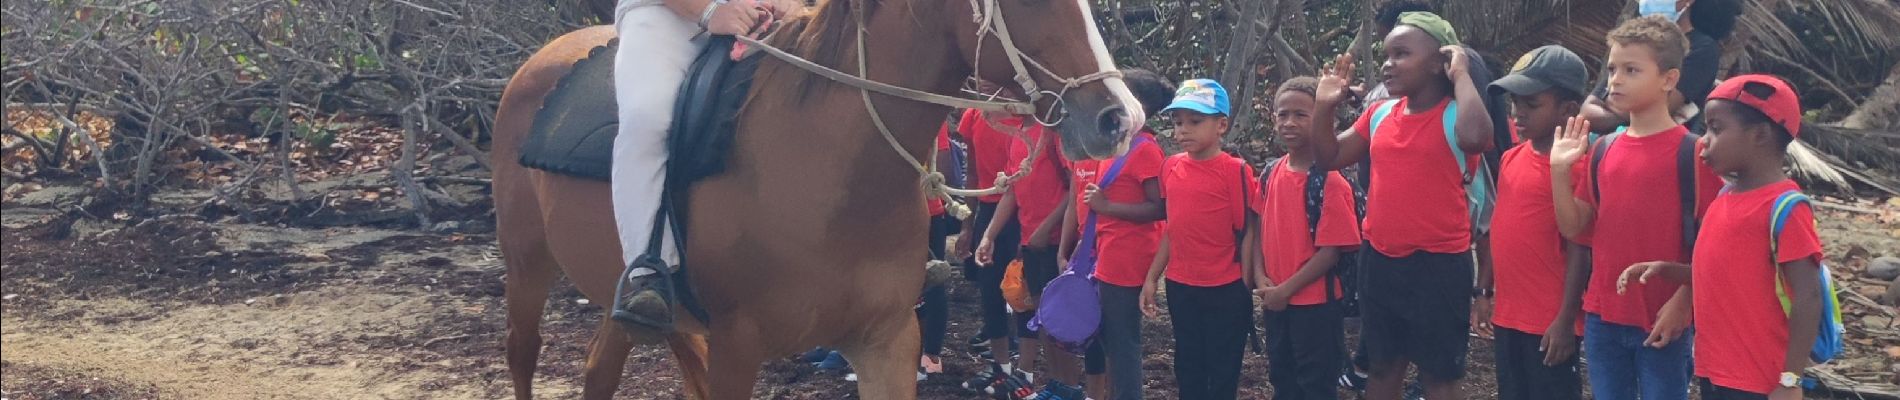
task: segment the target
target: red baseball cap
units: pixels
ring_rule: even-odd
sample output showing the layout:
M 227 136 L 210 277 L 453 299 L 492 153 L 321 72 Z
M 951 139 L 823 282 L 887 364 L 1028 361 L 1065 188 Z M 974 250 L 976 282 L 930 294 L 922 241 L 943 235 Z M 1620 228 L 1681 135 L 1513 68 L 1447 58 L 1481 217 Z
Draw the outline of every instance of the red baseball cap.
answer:
M 1722 82 L 1712 90 L 1708 97 L 1709 100 L 1726 100 L 1738 102 L 1755 109 L 1762 113 L 1775 123 L 1781 125 L 1790 135 L 1798 138 L 1802 116 L 1802 111 L 1797 94 L 1784 80 L 1773 76 L 1761 74 L 1747 74 L 1733 77 Z

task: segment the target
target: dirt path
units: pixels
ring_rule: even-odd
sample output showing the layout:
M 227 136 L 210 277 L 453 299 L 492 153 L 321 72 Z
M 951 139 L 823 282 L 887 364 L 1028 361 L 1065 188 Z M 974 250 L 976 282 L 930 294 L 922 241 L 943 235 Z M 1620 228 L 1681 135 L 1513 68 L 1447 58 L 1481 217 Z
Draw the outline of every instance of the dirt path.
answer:
M 491 399 L 511 397 L 512 387 L 502 360 L 502 271 L 491 235 L 427 235 L 411 231 L 358 228 L 306 229 L 164 218 L 135 223 L 91 220 L 49 224 L 57 212 L 9 206 L 0 221 L 0 342 L 0 399 Z M 577 292 L 565 286 L 556 290 L 544 323 L 544 348 L 535 385 L 538 398 L 576 398 L 585 346 L 600 315 L 599 307 L 582 302 Z M 952 318 L 945 352 L 946 372 L 920 384 L 920 399 L 975 398 L 956 386 L 982 365 L 962 344 L 976 332 L 975 289 L 960 283 L 951 287 Z M 783 360 L 767 364 L 753 397 L 776 399 L 854 399 L 854 388 L 837 374 Z M 1891 223 L 1864 215 L 1826 213 L 1821 226 L 1831 259 L 1853 253 L 1879 255 L 1900 252 L 1900 234 Z M 644 348 L 631 356 L 618 398 L 680 399 L 677 373 L 663 348 Z M 1174 399 L 1166 321 L 1146 323 L 1148 398 Z M 1841 368 L 1877 380 L 1892 379 L 1884 347 L 1900 345 L 1894 338 L 1859 336 Z M 1472 399 L 1487 399 L 1494 390 L 1488 341 L 1474 340 L 1468 389 Z M 1265 357 L 1248 356 L 1242 381 L 1244 398 L 1268 397 Z M 1872 329 L 1887 320 L 1870 310 L 1853 309 L 1857 323 Z M 1881 290 L 1856 277 L 1852 289 L 1876 296 Z

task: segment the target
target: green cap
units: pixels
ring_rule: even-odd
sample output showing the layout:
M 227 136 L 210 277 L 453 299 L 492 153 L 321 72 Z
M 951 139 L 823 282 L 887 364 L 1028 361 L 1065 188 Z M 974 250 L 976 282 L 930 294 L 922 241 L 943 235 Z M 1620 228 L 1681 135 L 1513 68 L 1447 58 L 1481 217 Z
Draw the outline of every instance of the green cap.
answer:
M 1412 26 L 1426 32 L 1439 41 L 1441 45 L 1460 45 L 1456 31 L 1449 22 L 1434 13 L 1421 11 L 1400 13 L 1397 24 Z

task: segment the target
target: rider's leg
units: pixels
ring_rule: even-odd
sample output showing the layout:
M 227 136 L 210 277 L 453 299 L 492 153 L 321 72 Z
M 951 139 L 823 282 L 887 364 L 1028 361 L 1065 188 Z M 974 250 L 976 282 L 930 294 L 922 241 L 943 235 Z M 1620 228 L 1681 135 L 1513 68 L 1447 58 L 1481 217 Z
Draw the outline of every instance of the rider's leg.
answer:
M 691 39 L 699 30 L 694 23 L 683 20 L 660 4 L 649 4 L 619 8 L 615 23 L 620 43 L 614 66 L 616 98 L 618 105 L 619 132 L 614 143 L 611 183 L 614 211 L 624 262 L 638 260 L 645 252 L 660 203 L 668 154 L 665 141 L 678 88 L 696 51 Z M 645 282 L 633 282 L 636 290 L 630 300 L 618 305 L 650 320 L 669 321 L 671 308 L 664 295 L 656 295 Z M 659 255 L 666 265 L 677 265 L 679 258 L 669 235 Z M 654 271 L 636 271 L 634 275 L 655 276 Z

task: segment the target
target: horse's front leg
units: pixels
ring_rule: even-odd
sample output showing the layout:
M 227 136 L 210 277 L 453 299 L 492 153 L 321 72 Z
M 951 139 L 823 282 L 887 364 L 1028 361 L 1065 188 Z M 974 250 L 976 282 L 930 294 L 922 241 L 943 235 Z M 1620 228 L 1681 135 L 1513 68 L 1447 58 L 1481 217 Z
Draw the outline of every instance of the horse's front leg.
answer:
M 859 377 L 859 391 L 861 399 L 874 400 L 909 400 L 917 398 L 916 373 L 919 365 L 921 345 L 918 325 L 914 314 L 903 308 L 872 320 L 871 326 L 855 344 L 840 349 L 853 366 Z

